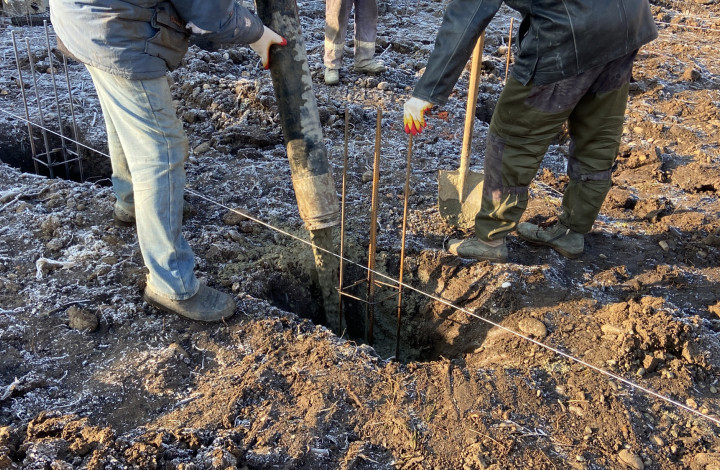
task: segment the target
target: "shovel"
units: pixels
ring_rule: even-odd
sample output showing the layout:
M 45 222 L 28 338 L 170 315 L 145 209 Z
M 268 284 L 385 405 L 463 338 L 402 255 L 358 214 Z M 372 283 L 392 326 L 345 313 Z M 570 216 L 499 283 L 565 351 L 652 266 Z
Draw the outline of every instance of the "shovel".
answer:
M 480 211 L 482 195 L 482 188 L 484 177 L 482 173 L 473 172 L 469 170 L 469 161 L 471 150 L 472 137 L 479 84 L 479 73 L 481 65 L 484 42 L 484 31 L 478 40 L 473 52 L 472 59 L 462 146 L 459 169 L 454 171 L 440 170 L 438 177 L 439 209 L 440 215 L 448 224 L 466 229 L 474 227 L 475 216 Z

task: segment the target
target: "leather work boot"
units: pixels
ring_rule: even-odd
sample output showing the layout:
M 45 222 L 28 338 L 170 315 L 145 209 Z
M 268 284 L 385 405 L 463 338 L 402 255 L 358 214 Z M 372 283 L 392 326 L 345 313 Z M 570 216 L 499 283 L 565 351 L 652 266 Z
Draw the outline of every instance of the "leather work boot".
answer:
M 506 262 L 508 257 L 508 251 L 504 239 L 485 242 L 474 237 L 465 240 L 455 239 L 448 240 L 448 250 L 450 253 L 463 258 L 500 262 Z
M 339 84 L 339 69 L 334 69 L 326 68 L 324 74 L 324 80 L 326 84 L 331 86 Z
M 168 312 L 177 314 L 188 319 L 205 322 L 214 322 L 229 318 L 234 314 L 236 305 L 233 297 L 227 294 L 223 293 L 202 283 L 197 293 L 191 298 L 184 300 L 175 300 L 164 297 L 154 293 L 151 289 L 146 288 L 144 292 L 144 299 L 151 305 L 161 310 Z
M 135 224 L 135 214 L 127 211 L 121 208 L 117 205 L 114 205 L 113 218 L 116 224 L 123 226 L 131 226 Z M 190 217 L 196 213 L 196 209 L 192 205 L 186 201 L 183 201 L 183 221 Z
M 377 74 L 382 73 L 386 71 L 385 65 L 381 62 L 375 59 L 371 59 L 363 61 L 356 61 L 354 67 L 355 72 L 370 74 Z
M 517 232 L 521 238 L 533 244 L 540 245 L 549 246 L 565 257 L 571 259 L 576 259 L 581 255 L 584 249 L 584 235 L 573 231 L 560 223 L 544 228 L 534 224 L 524 222 L 517 225 Z

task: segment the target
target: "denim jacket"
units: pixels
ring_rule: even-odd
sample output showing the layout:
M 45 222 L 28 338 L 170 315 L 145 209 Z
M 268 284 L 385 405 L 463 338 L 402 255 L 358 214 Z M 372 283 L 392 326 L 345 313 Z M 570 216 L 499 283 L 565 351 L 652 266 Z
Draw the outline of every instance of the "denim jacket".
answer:
M 523 19 L 517 34 L 517 50 L 512 76 L 526 86 L 531 80 L 538 85 L 551 83 L 574 76 L 628 54 L 657 37 L 657 30 L 652 17 L 648 0 L 505 0 L 506 4 L 522 14 Z M 502 5 L 503 0 L 452 0 L 448 5 L 425 71 L 414 89 L 413 96 L 438 105 L 445 103 L 470 56 L 477 40 Z
M 234 0 L 116 0 L 50 0 L 51 20 L 58 38 L 59 48 L 79 61 L 109 73 L 131 79 L 147 79 L 160 77 L 178 66 L 187 51 L 189 36 L 194 33 L 202 35 L 205 41 L 213 43 L 240 43 L 247 44 L 258 40 L 263 32 L 263 24 L 259 18 Z

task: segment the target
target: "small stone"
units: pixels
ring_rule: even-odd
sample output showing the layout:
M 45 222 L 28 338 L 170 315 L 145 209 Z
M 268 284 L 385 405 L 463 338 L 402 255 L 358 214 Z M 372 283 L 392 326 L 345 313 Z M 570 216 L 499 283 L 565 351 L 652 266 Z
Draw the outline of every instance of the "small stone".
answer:
M 626 449 L 624 449 L 619 452 L 618 457 L 621 462 L 636 470 L 644 470 L 645 466 L 641 458 L 637 455 Z
M 394 88 L 394 87 L 395 86 L 390 83 L 385 81 L 378 83 L 377 88 L 380 90 L 390 90 Z
M 718 389 L 714 386 L 710 386 L 710 389 L 711 393 L 716 394 L 718 391 Z
M 365 183 L 372 181 L 373 177 L 373 172 L 370 170 L 368 170 L 362 174 L 362 182 Z
M 238 242 L 242 241 L 244 237 L 236 230 L 232 229 L 234 230 L 229 230 L 227 233 L 227 237 L 232 240 L 236 242 Z
M 668 252 L 669 250 L 669 246 L 667 242 L 663 240 L 660 240 L 658 244 L 664 252 Z
M 76 306 L 71 306 L 67 311 L 69 319 L 69 327 L 76 330 L 91 332 L 95 331 L 98 327 L 99 323 L 96 315 L 92 312 L 86 309 L 80 308 Z
M 687 68 L 684 72 L 681 78 L 685 81 L 689 81 L 693 82 L 698 80 L 701 76 L 701 73 L 695 68 L 691 66 Z
M 200 155 L 210 150 L 211 146 L 209 142 L 203 142 L 197 146 L 193 149 L 193 153 Z
M 247 217 L 235 211 L 231 210 L 224 214 L 222 221 L 226 224 L 231 226 L 240 225 L 241 222 L 248 220 Z
M 646 373 L 646 369 L 641 367 L 641 368 L 638 369 L 637 374 L 639 377 L 643 377 Z
M 537 338 L 543 338 L 548 334 L 547 328 L 543 322 L 534 318 L 525 318 L 520 320 L 518 324 L 520 330 L 525 334 L 533 336 Z
M 656 435 L 654 435 L 650 437 L 650 441 L 654 444 L 660 447 L 664 446 L 665 444 L 663 440 L 660 436 Z

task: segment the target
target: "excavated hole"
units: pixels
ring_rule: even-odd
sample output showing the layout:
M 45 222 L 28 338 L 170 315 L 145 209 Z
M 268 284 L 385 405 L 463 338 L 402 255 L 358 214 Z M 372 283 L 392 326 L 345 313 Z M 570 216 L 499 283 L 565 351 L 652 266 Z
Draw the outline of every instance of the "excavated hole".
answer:
M 487 324 L 412 290 L 404 289 L 399 361 L 403 362 L 432 361 L 442 358 L 459 358 L 481 346 L 490 328 Z M 256 290 L 247 292 L 268 301 L 280 309 L 294 313 L 317 324 L 330 325 L 325 316 L 320 289 L 314 283 L 313 267 L 296 264 L 284 269 L 271 268 L 256 275 L 253 284 Z M 499 322 L 512 308 L 510 297 L 500 289 L 489 286 L 477 288 L 469 284 L 476 278 L 472 268 L 462 266 L 447 270 L 447 259 L 428 257 L 421 262 L 429 280 L 421 281 L 417 273 L 407 282 L 425 292 L 447 292 L 448 288 L 461 292 L 460 304 L 467 303 L 483 315 Z M 371 345 L 383 359 L 395 356 L 397 320 L 397 291 L 388 287 L 377 287 L 376 299 L 387 299 L 375 305 L 373 334 L 375 340 L 370 344 L 366 339 L 367 303 L 343 296 L 343 323 L 344 337 L 354 342 Z M 398 257 L 391 254 L 378 269 L 397 280 L 399 262 Z M 366 270 L 350 265 L 345 270 L 346 287 L 366 277 Z M 367 282 L 345 290 L 354 296 L 365 299 L 367 295 Z M 485 277 L 494 286 L 497 274 Z M 459 283 L 457 277 L 463 278 Z
M 48 132 L 47 139 L 51 158 L 53 177 L 79 182 L 90 181 L 105 185 L 110 185 L 111 166 L 108 158 L 82 147 L 78 149 L 70 140 L 65 139 L 65 147 L 73 152 L 79 151 L 81 161 L 71 161 L 64 165 L 62 148 L 63 138 Z M 32 150 L 26 127 L 19 131 L 16 124 L 5 123 L 0 125 L 0 160 L 4 163 L 27 173 L 50 177 L 50 172 L 47 165 L 38 162 L 36 171 Z M 36 154 L 43 162 L 47 162 L 47 157 L 41 154 L 46 153 L 46 148 L 45 140 L 38 129 L 33 129 L 33 140 Z M 65 153 L 67 160 L 72 160 L 76 157 L 70 153 Z M 66 137 L 72 134 L 72 129 L 64 129 Z

